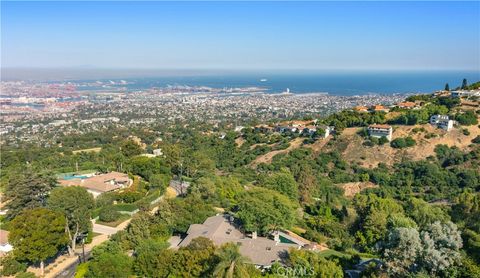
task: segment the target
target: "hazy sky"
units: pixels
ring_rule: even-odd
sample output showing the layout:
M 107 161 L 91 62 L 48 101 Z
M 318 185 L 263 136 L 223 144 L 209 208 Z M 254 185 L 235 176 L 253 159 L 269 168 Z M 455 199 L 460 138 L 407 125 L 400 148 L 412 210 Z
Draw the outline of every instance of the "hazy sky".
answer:
M 480 2 L 275 2 L 60 2 L 9 2 L 1 1 L 1 11 L 2 67 L 87 67 L 120 68 L 265 69 L 457 69 L 480 70 Z

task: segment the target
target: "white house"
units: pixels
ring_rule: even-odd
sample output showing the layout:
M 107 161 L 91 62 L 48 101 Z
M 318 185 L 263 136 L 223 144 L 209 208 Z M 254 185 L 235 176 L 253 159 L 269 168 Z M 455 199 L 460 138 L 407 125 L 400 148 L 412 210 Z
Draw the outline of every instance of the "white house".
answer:
M 448 115 L 433 115 L 430 119 L 430 124 L 434 125 L 447 131 L 449 131 L 453 128 L 454 122 L 453 120 L 450 120 Z
M 385 137 L 390 141 L 392 140 L 393 128 L 389 125 L 374 124 L 369 126 L 368 127 L 368 132 L 369 136 L 378 138 Z
M 459 90 L 457 91 L 452 91 L 451 94 L 452 97 L 466 97 L 473 96 L 480 97 L 480 90 L 469 90 L 471 91 L 465 90 Z

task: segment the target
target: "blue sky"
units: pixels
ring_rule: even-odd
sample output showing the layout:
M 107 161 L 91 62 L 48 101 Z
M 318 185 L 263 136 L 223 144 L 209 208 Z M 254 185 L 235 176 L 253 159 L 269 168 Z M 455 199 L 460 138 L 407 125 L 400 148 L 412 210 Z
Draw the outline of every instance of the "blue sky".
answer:
M 401 70 L 418 69 L 480 70 L 480 2 L 9 2 L 1 1 L 1 11 L 2 67 L 73 67 L 195 69 L 362 69 L 366 70 L 393 69 Z

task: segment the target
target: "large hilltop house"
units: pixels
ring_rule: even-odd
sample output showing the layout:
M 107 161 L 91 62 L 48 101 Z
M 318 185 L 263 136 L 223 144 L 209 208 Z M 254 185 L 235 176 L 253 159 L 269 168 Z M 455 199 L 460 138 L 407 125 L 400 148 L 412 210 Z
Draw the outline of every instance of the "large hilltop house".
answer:
M 450 120 L 448 115 L 433 115 L 430 119 L 430 124 L 438 127 L 443 129 L 447 131 L 449 131 L 453 128 L 454 122 L 453 120 Z
M 101 194 L 106 192 L 115 191 L 120 189 L 125 188 L 131 185 L 133 181 L 129 178 L 127 174 L 122 173 L 118 172 L 111 172 L 103 174 L 83 175 L 73 176 L 69 176 L 61 178 L 58 181 L 61 186 L 79 186 L 85 188 L 89 192 L 96 198 Z
M 480 90 L 459 90 L 455 91 L 452 91 L 451 94 L 452 97 L 480 97 Z
M 385 137 L 390 141 L 392 140 L 393 129 L 390 125 L 380 124 L 375 124 L 368 126 L 368 128 L 367 128 L 369 136 L 378 138 Z
M 265 237 L 261 237 L 255 232 L 248 236 L 242 232 L 232 216 L 222 214 L 207 218 L 203 224 L 191 224 L 187 232 L 187 236 L 181 240 L 178 244 L 171 248 L 176 248 L 188 246 L 194 238 L 203 237 L 210 239 L 215 245 L 220 246 L 226 243 L 234 243 L 239 246 L 239 250 L 242 255 L 250 259 L 250 262 L 259 268 L 263 269 L 268 268 L 275 262 L 283 263 L 287 257 L 288 253 L 291 248 L 298 249 L 302 248 L 309 249 L 318 249 L 318 245 L 307 240 L 289 231 L 275 231 L 272 233 L 273 239 Z

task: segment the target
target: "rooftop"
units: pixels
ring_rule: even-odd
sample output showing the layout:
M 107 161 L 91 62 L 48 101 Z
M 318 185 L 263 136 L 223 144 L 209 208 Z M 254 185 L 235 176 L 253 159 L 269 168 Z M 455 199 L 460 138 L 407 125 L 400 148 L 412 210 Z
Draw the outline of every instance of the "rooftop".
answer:
M 130 180 L 127 174 L 116 172 L 112 172 L 104 174 L 97 175 L 90 177 L 84 178 L 60 179 L 58 181 L 61 186 L 80 186 L 92 190 L 100 192 L 107 192 L 115 190 L 120 188 L 124 185 L 129 184 Z
M 370 124 L 368 128 L 379 129 L 388 129 L 393 128 L 389 125 L 381 124 L 372 124 L 371 126 Z
M 242 255 L 250 259 L 253 264 L 263 266 L 269 266 L 276 261 L 283 261 L 288 253 L 289 248 L 299 248 L 300 246 L 296 244 L 277 242 L 265 237 L 258 237 L 254 238 L 246 237 L 242 231 L 240 231 L 237 225 L 229 220 L 227 216 L 223 215 L 211 216 L 202 224 L 195 224 L 191 225 L 187 232 L 188 235 L 181 241 L 178 247 L 184 247 L 190 244 L 193 239 L 199 237 L 204 237 L 211 240 L 218 246 L 230 242 L 237 244 Z

